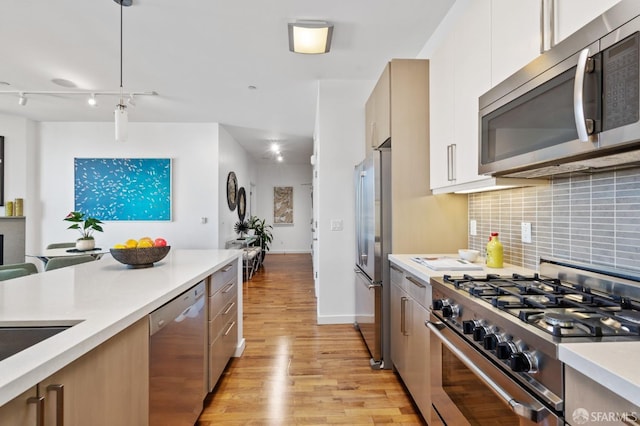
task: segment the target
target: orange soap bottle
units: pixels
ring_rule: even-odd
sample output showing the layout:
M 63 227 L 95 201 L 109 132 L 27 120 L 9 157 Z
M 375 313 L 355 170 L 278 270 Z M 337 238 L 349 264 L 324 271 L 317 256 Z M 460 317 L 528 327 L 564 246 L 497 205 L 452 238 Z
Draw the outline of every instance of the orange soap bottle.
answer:
M 503 268 L 503 244 L 499 241 L 497 232 L 492 232 L 488 243 L 486 249 L 486 266 L 492 268 Z

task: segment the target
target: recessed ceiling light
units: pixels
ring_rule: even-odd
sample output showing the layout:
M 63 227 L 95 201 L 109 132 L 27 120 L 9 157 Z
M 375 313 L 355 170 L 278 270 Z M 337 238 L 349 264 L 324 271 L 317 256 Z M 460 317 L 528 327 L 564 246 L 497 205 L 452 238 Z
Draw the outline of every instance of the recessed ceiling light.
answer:
M 51 82 L 59 86 L 69 88 L 74 88 L 78 86 L 73 82 L 72 81 L 60 78 L 55 78 L 51 80 Z
M 280 149 L 278 144 L 274 142 L 272 143 L 271 144 L 270 149 L 273 153 L 278 154 L 280 153 Z

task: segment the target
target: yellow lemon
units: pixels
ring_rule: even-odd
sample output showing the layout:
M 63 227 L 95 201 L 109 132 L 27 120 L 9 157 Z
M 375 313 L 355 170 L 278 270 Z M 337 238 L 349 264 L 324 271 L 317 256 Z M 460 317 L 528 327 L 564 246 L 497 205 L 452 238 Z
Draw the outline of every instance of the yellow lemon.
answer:
M 136 248 L 138 245 L 138 241 L 134 239 L 128 239 L 125 244 L 126 248 Z
M 115 249 L 124 249 L 127 247 L 123 244 L 116 244 L 112 247 Z
M 140 248 L 146 248 L 153 247 L 154 243 L 150 240 L 146 240 L 146 239 L 144 240 L 140 240 L 137 247 Z
M 153 244 L 153 240 L 149 237 L 143 237 L 138 240 L 138 245 L 144 241 L 147 241 Z

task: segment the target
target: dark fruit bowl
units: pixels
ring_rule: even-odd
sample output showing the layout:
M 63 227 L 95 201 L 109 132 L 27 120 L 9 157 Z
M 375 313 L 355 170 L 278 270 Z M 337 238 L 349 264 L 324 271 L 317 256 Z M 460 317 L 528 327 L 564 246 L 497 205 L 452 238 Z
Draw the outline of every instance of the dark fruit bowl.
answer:
M 155 262 L 162 260 L 170 251 L 170 246 L 166 246 L 164 247 L 134 248 L 115 249 L 111 248 L 110 250 L 112 257 L 121 263 L 126 265 L 130 268 L 135 269 L 153 267 Z

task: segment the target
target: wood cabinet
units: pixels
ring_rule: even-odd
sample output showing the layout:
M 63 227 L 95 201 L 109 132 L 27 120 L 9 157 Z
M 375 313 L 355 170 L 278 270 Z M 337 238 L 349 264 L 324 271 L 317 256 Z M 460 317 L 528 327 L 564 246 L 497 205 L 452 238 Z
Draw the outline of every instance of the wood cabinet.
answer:
M 59 416 L 66 426 L 110 426 L 115 425 L 143 426 L 148 424 L 148 346 L 149 338 L 148 319 L 145 317 L 83 356 L 39 383 L 38 386 L 26 392 L 0 408 L 0 426 L 31 426 L 39 424 L 50 426 L 61 424 L 58 420 Z M 42 410 L 43 422 L 36 423 L 37 403 L 28 403 L 42 398 Z
M 368 146 L 367 150 L 378 147 L 391 137 L 391 116 L 390 112 L 391 104 L 391 71 L 389 65 L 384 70 L 365 105 L 365 110 L 366 128 L 365 130 L 366 142 Z
M 395 265 L 391 265 L 391 355 L 393 364 L 426 421 L 430 422 L 431 403 L 430 386 L 430 355 L 429 331 L 424 324 L 428 319 L 428 307 L 431 303 L 431 286 Z
M 209 288 L 209 312 L 208 316 L 209 324 L 208 340 L 209 344 L 209 377 L 208 386 L 209 390 L 213 389 L 228 362 L 233 355 L 238 342 L 238 278 L 237 261 L 234 261 L 226 265 L 212 275 Z
M 376 88 L 389 86 L 389 95 L 387 116 L 390 123 L 391 163 L 392 253 L 401 253 L 439 252 L 453 250 L 467 245 L 466 227 L 467 197 L 453 195 L 433 196 L 429 186 L 429 61 L 412 59 L 393 59 L 386 67 Z M 370 101 L 365 109 L 372 109 Z M 376 98 L 375 91 L 371 98 Z

